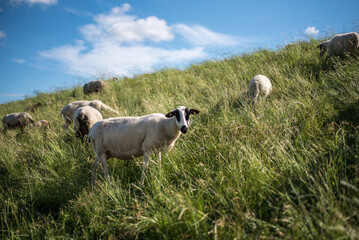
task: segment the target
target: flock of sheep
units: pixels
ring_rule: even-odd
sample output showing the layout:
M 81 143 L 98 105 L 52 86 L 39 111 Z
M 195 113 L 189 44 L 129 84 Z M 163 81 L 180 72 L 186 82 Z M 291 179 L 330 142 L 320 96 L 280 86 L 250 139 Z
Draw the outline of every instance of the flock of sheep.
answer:
M 91 184 L 95 184 L 97 168 L 101 164 L 105 175 L 111 183 L 107 166 L 107 160 L 111 157 L 126 160 L 136 157 L 143 156 L 143 163 L 141 180 L 142 184 L 144 180 L 144 173 L 148 166 L 150 156 L 154 151 L 158 151 L 160 160 L 161 156 L 160 150 L 164 148 L 172 149 L 178 137 L 188 131 L 190 115 L 196 115 L 200 112 L 195 109 L 191 109 L 181 106 L 165 115 L 158 113 L 136 117 L 119 117 L 103 119 L 100 111 L 110 111 L 116 114 L 120 113 L 98 100 L 92 101 L 75 101 L 65 106 L 61 111 L 60 115 L 63 116 L 65 122 L 62 128 L 67 129 L 70 123 L 74 122 L 74 129 L 76 136 L 84 140 L 86 135 L 88 135 L 87 139 L 91 144 L 96 155 L 96 159 L 92 166 L 92 175 Z M 328 51 L 328 56 L 340 56 L 347 55 L 356 56 L 359 51 L 359 35 L 353 32 L 351 33 L 341 34 L 335 35 L 332 39 L 322 43 L 317 46 L 320 50 L 321 57 Z M 7 114 L 2 120 L 4 132 L 10 128 L 23 128 L 29 125 L 35 125 L 41 127 L 50 127 L 50 123 L 45 120 L 36 121 L 26 112 Z M 261 94 L 265 99 L 272 90 L 272 85 L 269 79 L 262 75 L 256 75 L 251 80 L 249 84 L 248 94 L 254 104 Z M 93 81 L 84 85 L 83 90 L 85 94 L 102 91 L 106 85 L 103 81 Z

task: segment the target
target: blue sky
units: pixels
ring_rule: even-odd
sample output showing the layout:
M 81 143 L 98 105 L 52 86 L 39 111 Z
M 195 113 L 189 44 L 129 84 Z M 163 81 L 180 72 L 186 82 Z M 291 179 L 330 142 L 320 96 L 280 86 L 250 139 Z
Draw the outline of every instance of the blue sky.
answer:
M 150 72 L 166 67 L 183 68 L 205 60 L 220 59 L 236 54 L 247 53 L 259 48 L 275 49 L 295 40 L 359 30 L 359 0 L 323 1 L 314 0 L 290 1 L 193 0 L 130 0 L 126 1 L 114 0 L 0 0 L 0 103 L 21 99 L 32 95 L 35 91 L 49 92 L 64 88 L 69 88 L 96 79 L 127 76 Z

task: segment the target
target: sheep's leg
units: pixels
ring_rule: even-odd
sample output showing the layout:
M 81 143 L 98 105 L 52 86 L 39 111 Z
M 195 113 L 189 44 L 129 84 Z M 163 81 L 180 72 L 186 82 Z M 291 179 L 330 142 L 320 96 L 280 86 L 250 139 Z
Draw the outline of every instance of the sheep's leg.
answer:
M 70 123 L 65 119 L 65 125 L 64 123 L 63 127 L 64 130 L 68 129 L 68 127 Z
M 260 88 L 259 90 L 260 86 L 259 88 L 259 83 L 257 82 L 255 82 L 255 87 L 254 96 L 252 102 L 253 100 L 253 104 L 258 100 L 259 96 Z
M 64 115 L 63 116 L 65 123 L 63 126 L 63 129 L 66 130 L 71 123 L 73 121 L 71 119 Z
M 146 151 L 144 154 L 143 158 L 144 162 L 143 163 L 142 170 L 141 183 L 144 184 L 144 177 L 146 169 L 148 168 L 149 162 L 151 151 Z
M 259 91 L 260 93 L 259 86 L 258 82 L 255 82 L 255 87 L 253 91 L 252 92 L 252 103 L 251 105 L 253 109 L 254 114 L 256 114 L 256 108 L 255 106 L 258 100 L 259 96 Z
M 7 124 L 3 124 L 3 133 L 6 134 L 7 132 L 7 128 L 8 128 Z
M 63 128 L 65 131 L 68 127 L 68 125 L 66 117 L 64 115 L 64 120 L 65 122 L 63 126 Z
M 96 175 L 99 163 L 99 160 L 98 156 L 92 166 L 92 174 L 91 183 L 93 187 L 95 184 L 96 179 Z
M 161 152 L 158 152 L 158 157 L 159 161 L 158 163 L 158 167 L 161 173 L 162 170 L 162 165 Z
M 329 60 L 330 56 L 329 54 L 328 54 L 325 59 L 324 62 L 327 62 Z
M 103 171 L 105 176 L 108 180 L 110 183 L 111 186 L 112 184 L 112 182 L 110 178 L 109 173 L 107 166 L 107 159 L 106 154 L 102 154 L 100 157 L 101 165 L 102 163 Z

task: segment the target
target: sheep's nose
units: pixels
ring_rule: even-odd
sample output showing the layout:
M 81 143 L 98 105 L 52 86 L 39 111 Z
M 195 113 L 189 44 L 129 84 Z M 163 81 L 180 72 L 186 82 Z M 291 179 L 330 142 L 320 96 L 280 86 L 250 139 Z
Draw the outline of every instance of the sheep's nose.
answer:
M 187 126 L 182 126 L 180 130 L 181 130 L 181 132 L 185 134 L 186 132 L 187 134 L 188 128 Z

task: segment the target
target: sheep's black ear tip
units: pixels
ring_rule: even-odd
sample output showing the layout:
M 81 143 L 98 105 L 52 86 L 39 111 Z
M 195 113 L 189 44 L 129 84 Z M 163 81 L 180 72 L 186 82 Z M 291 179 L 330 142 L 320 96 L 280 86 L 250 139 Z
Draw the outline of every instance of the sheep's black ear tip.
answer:
M 191 113 L 194 115 L 196 115 L 200 113 L 200 111 L 195 109 L 192 109 Z

